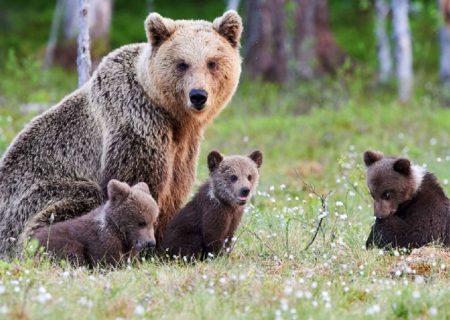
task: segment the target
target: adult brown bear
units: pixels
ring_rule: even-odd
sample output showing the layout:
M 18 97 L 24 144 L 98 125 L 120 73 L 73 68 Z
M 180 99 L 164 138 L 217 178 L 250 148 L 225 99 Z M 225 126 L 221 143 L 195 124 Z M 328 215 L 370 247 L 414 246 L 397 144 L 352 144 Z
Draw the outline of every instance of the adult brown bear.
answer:
M 15 139 L 0 162 L 0 256 L 8 257 L 34 228 L 48 224 L 51 219 L 56 222 L 81 215 L 102 204 L 106 198 L 106 186 L 112 178 L 133 185 L 141 181 L 148 184 L 152 195 L 157 200 L 160 211 L 157 238 L 161 238 L 167 224 L 186 199 L 194 180 L 199 147 L 205 127 L 227 104 L 236 90 L 241 70 L 239 47 L 243 21 L 235 11 L 228 11 L 212 23 L 204 21 L 170 20 L 152 12 L 145 21 L 148 43 L 128 45 L 118 49 L 105 57 L 92 77 L 85 85 L 65 98 L 58 104 L 32 121 Z

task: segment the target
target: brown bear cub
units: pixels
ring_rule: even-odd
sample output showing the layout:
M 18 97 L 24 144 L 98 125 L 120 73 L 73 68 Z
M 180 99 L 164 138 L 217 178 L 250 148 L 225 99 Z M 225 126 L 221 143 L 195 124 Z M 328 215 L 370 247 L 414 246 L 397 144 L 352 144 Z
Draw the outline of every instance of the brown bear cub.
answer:
M 245 204 L 249 201 L 257 185 L 259 177 L 258 170 L 262 163 L 262 155 L 261 151 L 255 151 L 248 156 L 224 156 L 213 150 L 208 156 L 207 160 L 210 173 L 210 177 L 199 189 L 192 199 L 175 217 L 169 224 L 161 245 L 160 250 L 171 257 L 183 257 L 189 260 L 198 259 L 204 259 L 210 256 L 217 256 L 224 249 L 229 251 L 234 233 L 240 222 L 243 214 Z
M 450 202 L 442 188 L 433 174 L 420 167 L 412 165 L 407 158 L 386 157 L 381 153 L 367 150 L 364 154 L 364 161 L 367 167 L 367 184 L 374 201 L 374 212 L 376 219 L 366 243 L 367 249 L 375 246 L 381 248 L 391 247 L 396 248 L 417 248 L 433 242 L 437 242 L 448 246 L 450 242 Z
M 133 257 L 143 249 L 152 248 L 156 245 L 154 233 L 154 228 L 159 212 L 156 202 L 150 194 L 147 184 L 142 182 L 132 187 L 116 180 L 112 180 L 107 184 L 108 201 L 103 205 L 82 216 L 37 229 L 32 235 L 32 238 L 37 239 L 39 243 L 53 257 L 66 259 L 72 263 L 82 265 L 87 265 L 91 267 L 101 264 L 114 266 L 123 261 Z

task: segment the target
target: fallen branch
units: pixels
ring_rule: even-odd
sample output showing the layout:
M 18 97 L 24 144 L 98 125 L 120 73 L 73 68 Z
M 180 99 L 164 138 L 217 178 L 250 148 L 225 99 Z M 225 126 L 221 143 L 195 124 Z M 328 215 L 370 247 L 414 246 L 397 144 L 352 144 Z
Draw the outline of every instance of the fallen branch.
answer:
M 330 192 L 326 194 L 319 194 L 312 185 L 310 185 L 306 183 L 304 183 L 307 188 L 313 194 L 321 201 L 321 208 L 322 208 L 320 217 L 319 222 L 312 238 L 305 248 L 304 247 L 303 251 L 307 251 L 314 242 L 321 227 L 324 219 L 325 219 L 328 214 L 328 202 L 327 200 L 331 192 Z

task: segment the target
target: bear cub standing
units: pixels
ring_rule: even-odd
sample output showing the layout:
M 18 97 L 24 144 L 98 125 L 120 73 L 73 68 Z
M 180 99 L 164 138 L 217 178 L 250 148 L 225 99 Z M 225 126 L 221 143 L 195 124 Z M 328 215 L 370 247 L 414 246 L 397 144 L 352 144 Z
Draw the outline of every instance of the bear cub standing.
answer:
M 367 184 L 374 201 L 374 212 L 376 219 L 366 243 L 367 249 L 375 246 L 381 248 L 390 247 L 417 248 L 432 242 L 438 242 L 448 246 L 450 242 L 450 202 L 442 188 L 433 174 L 420 167 L 411 165 L 410 161 L 406 158 L 386 157 L 381 153 L 374 151 L 365 151 L 364 156 L 364 161 L 367 167 Z
M 150 194 L 147 184 L 142 182 L 132 187 L 125 183 L 112 179 L 107 185 L 108 201 L 103 205 L 82 216 L 37 229 L 32 235 L 53 257 L 66 258 L 72 263 L 82 265 L 95 266 L 101 263 L 115 266 L 126 259 L 131 258 L 144 249 L 155 247 L 154 226 L 158 216 L 159 212 L 156 202 Z
M 215 256 L 221 253 L 224 248 L 229 250 L 234 233 L 240 223 L 243 213 L 245 204 L 249 201 L 257 185 L 259 177 L 258 170 L 262 163 L 262 155 L 261 151 L 255 151 L 248 156 L 224 156 L 213 150 L 208 156 L 207 160 L 210 173 L 210 177 L 199 189 L 192 199 L 175 217 L 169 224 L 160 248 L 171 257 L 177 256 L 192 259 L 204 259 L 211 254 Z

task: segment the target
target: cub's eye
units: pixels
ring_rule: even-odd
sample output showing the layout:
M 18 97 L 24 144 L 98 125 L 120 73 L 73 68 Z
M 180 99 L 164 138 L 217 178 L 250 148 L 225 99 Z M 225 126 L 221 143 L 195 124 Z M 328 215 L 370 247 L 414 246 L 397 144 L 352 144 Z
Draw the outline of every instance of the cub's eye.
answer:
M 381 197 L 383 200 L 388 200 L 390 199 L 392 195 L 390 194 L 392 193 L 387 191 L 383 193 Z
M 177 64 L 177 70 L 184 72 L 185 71 L 189 69 L 189 64 L 188 64 L 185 62 L 181 62 Z
M 235 182 L 239 179 L 238 178 L 236 175 L 231 175 L 230 179 L 232 183 L 233 182 L 234 183 Z
M 138 223 L 138 226 L 141 227 L 146 227 L 147 225 L 147 223 L 142 221 Z
M 208 69 L 211 70 L 216 70 L 217 68 L 217 63 L 214 61 L 209 61 L 207 64 Z
M 248 181 L 252 181 L 252 175 L 248 175 L 247 179 L 248 177 Z

